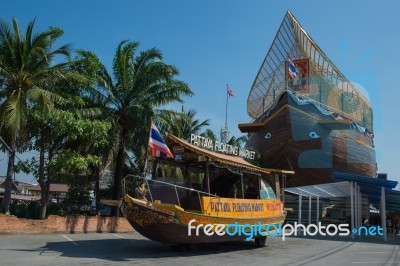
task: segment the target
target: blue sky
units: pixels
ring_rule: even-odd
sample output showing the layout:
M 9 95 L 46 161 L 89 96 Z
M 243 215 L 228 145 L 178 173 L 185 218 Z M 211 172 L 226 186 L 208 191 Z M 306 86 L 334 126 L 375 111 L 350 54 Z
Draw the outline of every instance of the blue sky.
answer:
M 75 0 L 63 1 L 22 1 L 14 0 L 1 3 L 0 17 L 10 22 L 12 17 L 16 17 L 24 30 L 30 19 L 36 18 L 36 30 L 43 30 L 50 26 L 57 26 L 66 31 L 59 44 L 71 43 L 74 49 L 86 49 L 95 52 L 110 70 L 115 49 L 120 41 L 127 39 L 140 42 L 140 49 L 158 48 L 164 53 L 164 61 L 177 67 L 180 71 L 179 79 L 187 82 L 196 95 L 185 100 L 185 109 L 197 109 L 199 119 L 211 119 L 211 128 L 217 131 L 225 124 L 225 113 L 226 85 L 228 83 L 236 95 L 229 100 L 228 122 L 231 134 L 240 135 L 237 124 L 251 121 L 246 112 L 246 102 L 251 85 L 287 10 L 291 10 L 308 33 L 349 80 L 356 82 L 366 89 L 374 109 L 375 139 L 379 172 L 387 172 L 390 179 L 400 181 L 397 166 L 400 156 L 398 133 L 400 129 L 397 116 L 400 112 L 399 59 L 400 36 L 398 32 L 398 19 L 400 15 L 400 2 L 396 1 L 288 1 L 265 0 L 261 1 L 218 0 L 186 1 L 181 0 L 111 1 L 92 0 L 80 1 Z M 5 175 L 6 171 L 5 155 L 0 155 L 0 175 Z M 33 180 L 17 174 L 17 179 L 31 181 Z M 173 107 L 180 110 L 180 104 Z

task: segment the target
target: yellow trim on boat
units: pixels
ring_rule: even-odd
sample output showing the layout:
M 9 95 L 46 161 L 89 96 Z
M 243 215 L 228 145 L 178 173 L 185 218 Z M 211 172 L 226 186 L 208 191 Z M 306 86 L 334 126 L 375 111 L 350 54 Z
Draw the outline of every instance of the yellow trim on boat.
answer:
M 178 206 L 174 204 L 160 203 L 154 202 L 153 201 L 152 206 L 157 207 L 164 210 L 173 211 L 177 210 L 182 211 L 184 211 L 184 209 L 179 206 Z

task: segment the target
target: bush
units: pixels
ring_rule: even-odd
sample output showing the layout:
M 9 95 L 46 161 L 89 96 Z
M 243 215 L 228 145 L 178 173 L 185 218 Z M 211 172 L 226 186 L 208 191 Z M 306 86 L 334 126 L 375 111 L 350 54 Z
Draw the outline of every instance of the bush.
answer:
M 63 203 L 49 203 L 47 207 L 47 214 L 46 216 L 52 215 L 65 216 L 69 214 L 67 210 L 67 206 Z
M 10 212 L 11 214 L 16 216 L 19 218 L 35 219 L 39 219 L 40 207 L 40 203 L 37 201 L 14 201 L 10 206 Z
M 91 201 L 90 196 L 90 184 L 81 183 L 77 182 L 77 183 L 70 184 L 69 190 L 67 194 L 67 199 L 66 197 L 65 202 L 69 214 L 74 214 L 88 213 L 90 210 L 90 205 Z

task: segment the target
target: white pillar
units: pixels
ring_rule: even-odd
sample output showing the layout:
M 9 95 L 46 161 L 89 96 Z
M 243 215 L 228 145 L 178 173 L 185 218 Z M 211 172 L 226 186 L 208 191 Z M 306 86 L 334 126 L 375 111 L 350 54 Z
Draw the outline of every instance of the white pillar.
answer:
M 353 186 L 353 182 L 351 182 L 349 183 L 350 187 L 350 201 L 351 217 L 351 231 L 353 230 L 355 226 L 354 225 L 354 195 Z M 354 238 L 354 234 L 352 231 L 352 238 Z
M 319 197 L 317 197 L 317 205 L 316 209 L 317 207 L 316 220 L 316 224 L 318 224 L 319 220 Z
M 298 211 L 298 222 L 300 225 L 301 221 L 302 207 L 302 194 L 301 190 L 299 196 Z
M 280 185 L 279 178 L 279 174 L 275 174 L 275 181 L 276 195 L 277 199 L 282 200 L 282 195 Z M 281 189 L 284 190 L 284 188 Z
M 354 224 L 355 228 L 359 229 L 358 228 L 358 195 L 357 184 L 355 181 L 353 185 L 354 201 L 353 200 L 354 204 Z
M 387 241 L 387 233 L 386 216 L 386 212 L 385 195 L 385 189 L 382 185 L 381 190 L 381 204 L 380 204 L 381 224 L 383 228 L 383 233 L 384 241 Z
M 286 174 L 283 174 L 282 177 L 282 200 L 284 207 L 285 205 L 285 197 L 286 181 Z
M 311 204 L 312 206 L 311 202 L 312 198 L 311 197 L 311 193 L 309 196 L 309 207 L 308 220 L 308 224 L 311 224 Z
M 358 199 L 359 207 L 358 205 L 359 213 L 358 219 L 359 221 L 359 227 L 363 226 L 362 225 L 363 220 L 362 219 L 362 195 L 360 189 L 360 185 L 358 185 Z

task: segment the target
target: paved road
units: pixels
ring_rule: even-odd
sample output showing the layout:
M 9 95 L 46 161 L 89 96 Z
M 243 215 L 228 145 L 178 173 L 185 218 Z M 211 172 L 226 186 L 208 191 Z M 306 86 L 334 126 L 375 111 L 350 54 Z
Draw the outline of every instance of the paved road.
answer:
M 353 241 L 347 238 L 343 239 L 289 238 L 284 241 L 277 237 L 269 237 L 267 241 L 267 247 L 261 248 L 254 248 L 254 242 L 241 242 L 194 246 L 192 251 L 181 252 L 173 251 L 167 246 L 149 240 L 136 233 L 127 234 L 68 234 L 62 235 L 58 234 L 48 235 L 0 235 L 0 265 L 74 265 L 78 264 L 93 265 L 153 265 L 157 264 L 168 265 L 400 265 L 400 239 L 398 238 L 387 243 L 378 238 L 372 239 L 364 239 Z

